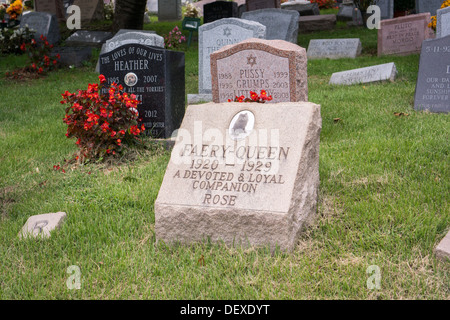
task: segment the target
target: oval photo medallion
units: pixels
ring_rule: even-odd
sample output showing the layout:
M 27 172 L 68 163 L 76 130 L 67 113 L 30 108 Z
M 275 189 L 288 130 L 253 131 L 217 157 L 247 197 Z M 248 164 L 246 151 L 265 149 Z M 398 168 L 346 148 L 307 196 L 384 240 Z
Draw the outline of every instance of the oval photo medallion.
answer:
M 255 117 L 252 112 L 248 110 L 244 110 L 239 112 L 233 117 L 231 121 L 228 129 L 230 136 L 233 140 L 240 140 L 245 138 L 250 135 L 253 130 L 255 122 Z
M 135 73 L 129 72 L 131 73 L 127 73 L 124 78 L 124 83 L 128 86 L 133 86 L 137 83 L 138 79 L 137 75 Z

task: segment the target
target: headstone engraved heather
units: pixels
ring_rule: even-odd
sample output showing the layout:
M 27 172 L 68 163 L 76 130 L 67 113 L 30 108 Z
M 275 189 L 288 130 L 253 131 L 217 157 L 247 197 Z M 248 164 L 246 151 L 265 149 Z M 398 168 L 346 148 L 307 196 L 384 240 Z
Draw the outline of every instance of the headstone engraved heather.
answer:
M 394 63 L 388 63 L 379 65 L 356 69 L 333 73 L 330 79 L 329 84 L 345 85 L 349 85 L 361 83 L 368 83 L 382 81 L 386 80 L 390 81 L 394 81 L 397 75 L 397 70 Z
M 220 49 L 226 45 L 235 44 L 250 38 L 259 38 L 264 39 L 265 35 L 266 27 L 260 23 L 243 19 L 233 18 L 225 18 L 200 26 L 199 31 L 199 94 L 211 94 L 212 85 L 211 84 L 210 54 Z
M 212 93 L 214 102 L 225 102 L 229 99 L 234 100 L 235 96 L 244 96 L 249 97 L 249 90 L 259 93 L 264 90 L 273 97 L 272 103 L 289 101 L 293 102 L 300 101 L 308 101 L 307 66 L 306 50 L 300 46 L 281 40 L 248 39 L 234 45 L 229 45 L 211 54 Z
M 450 112 L 450 35 L 440 38 L 427 40 L 423 42 L 420 58 L 418 76 L 416 85 L 414 105 L 416 110 L 428 110 L 432 112 Z
M 101 0 L 74 0 L 73 5 L 76 5 L 80 7 L 81 20 L 82 24 L 84 22 L 88 22 L 96 20 L 100 20 L 103 19 L 103 12 L 104 8 L 103 1 Z
M 182 16 L 181 4 L 181 0 L 158 0 L 158 20 L 161 21 L 166 21 L 181 20 Z
M 55 15 L 59 21 L 65 20 L 65 12 L 64 5 L 62 0 L 35 0 L 35 11 L 38 12 L 46 12 Z
M 238 18 L 238 5 L 236 2 L 222 1 L 215 1 L 217 2 L 212 2 L 204 5 L 203 14 L 204 19 L 203 22 L 204 24 L 208 23 L 224 18 L 233 18 L 231 17 Z
M 361 54 L 362 47 L 361 42 L 359 38 L 353 38 L 349 39 L 311 39 L 307 51 L 308 59 L 321 58 L 339 59 L 340 58 L 354 58 Z
M 280 0 L 246 0 L 245 4 L 246 6 L 246 11 L 250 11 L 262 9 L 271 8 L 280 8 L 281 6 Z
M 135 95 L 141 102 L 138 106 L 139 116 L 145 126 L 147 133 L 156 138 L 168 138 L 179 126 L 183 117 L 185 108 L 185 67 L 184 52 L 171 51 L 160 48 L 136 44 L 126 44 L 111 51 L 100 55 L 100 73 L 105 76 L 109 84 L 113 82 L 120 84 L 124 87 L 124 91 Z
M 294 249 L 303 228 L 316 217 L 319 180 L 319 143 L 321 127 L 320 106 L 309 102 L 283 102 L 270 107 L 256 103 L 232 103 L 192 105 L 188 107 L 173 150 L 155 205 L 155 232 L 157 241 L 189 243 L 203 241 L 222 242 L 230 246 L 245 246 L 278 248 L 288 252 Z
M 22 17 L 20 23 L 20 27 L 24 27 L 28 25 L 30 29 L 35 30 L 34 37 L 37 42 L 41 35 L 45 36 L 50 44 L 56 44 L 60 39 L 60 31 L 58 23 L 56 16 L 49 13 L 43 12 L 30 12 Z
M 22 229 L 19 233 L 18 237 L 22 239 L 29 238 L 47 238 L 51 236 L 50 232 L 55 229 L 59 228 L 64 221 L 66 217 L 66 212 L 58 212 L 56 213 L 51 213 L 36 215 L 29 217 L 26 222 Z
M 449 35 L 450 35 L 450 7 L 448 7 L 441 9 L 437 10 L 436 34 L 436 38 L 443 37 Z
M 299 26 L 299 15 L 298 11 L 278 9 L 272 8 L 274 9 L 263 9 L 244 12 L 241 18 L 244 19 L 258 22 L 265 26 L 266 26 L 266 40 L 273 40 L 278 39 L 288 41 L 293 43 L 297 43 L 298 30 Z
M 391 54 L 404 55 L 415 53 L 419 53 L 422 45 L 422 41 L 430 37 L 430 29 L 427 27 L 430 20 L 430 13 L 422 13 L 393 19 L 383 20 L 379 23 L 381 28 L 378 31 L 378 56 Z
M 415 0 L 415 4 L 416 12 L 419 13 L 429 13 L 433 16 L 436 15 L 436 11 L 440 8 L 444 0 Z

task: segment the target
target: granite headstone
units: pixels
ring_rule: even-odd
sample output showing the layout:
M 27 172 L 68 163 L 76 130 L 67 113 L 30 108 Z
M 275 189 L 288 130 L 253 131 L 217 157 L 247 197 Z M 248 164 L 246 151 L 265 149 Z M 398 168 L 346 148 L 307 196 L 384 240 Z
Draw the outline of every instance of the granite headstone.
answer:
M 112 37 L 112 32 L 100 31 L 78 30 L 66 39 L 66 46 L 88 46 L 101 48 L 102 44 Z
M 171 244 L 176 241 L 185 244 L 203 241 L 221 242 L 229 246 L 244 247 L 264 247 L 274 251 L 277 247 L 284 252 L 293 251 L 304 228 L 312 222 L 317 213 L 317 204 L 319 181 L 319 146 L 322 123 L 319 105 L 308 102 L 284 102 L 269 106 L 257 103 L 212 103 L 188 106 L 183 122 L 178 134 L 164 178 L 155 203 L 155 230 L 156 240 Z
M 39 41 L 40 36 L 42 35 L 47 38 L 47 41 L 51 44 L 56 44 L 60 39 L 60 31 L 58 22 L 56 16 L 49 13 L 43 12 L 30 12 L 22 17 L 20 23 L 20 27 L 25 27 L 27 24 L 30 29 L 35 30 L 34 37 L 36 41 Z
M 158 20 L 161 21 L 166 21 L 181 20 L 182 17 L 181 0 L 158 0 Z
M 126 44 L 111 51 L 100 55 L 100 73 L 105 76 L 109 84 L 113 82 L 121 84 L 126 92 L 136 95 L 141 102 L 138 106 L 139 117 L 141 118 L 147 133 L 156 138 L 169 138 L 181 123 L 185 109 L 185 65 L 184 52 L 172 51 L 139 44 Z
M 348 39 L 314 39 L 310 40 L 307 52 L 308 59 L 321 58 L 339 59 L 340 58 L 355 58 L 361 54 L 362 48 L 361 42 L 359 38 L 350 38 Z
M 422 46 L 419 65 L 419 69 L 415 92 L 414 106 L 416 110 L 428 110 L 432 112 L 450 112 L 450 35 L 443 37 L 424 41 Z
M 104 9 L 103 0 L 74 0 L 73 5 L 76 5 L 80 7 L 81 20 L 82 24 L 83 22 L 87 22 L 104 19 L 103 18 L 103 11 Z
M 246 11 L 250 11 L 262 9 L 271 8 L 280 8 L 281 6 L 280 0 L 246 0 L 245 4 L 246 6 Z
M 436 11 L 440 8 L 444 0 L 415 0 L 415 3 L 416 13 L 430 13 L 432 16 L 436 15 Z
M 330 79 L 330 84 L 347 85 L 362 83 L 368 83 L 388 80 L 390 81 L 394 81 L 397 75 L 397 70 L 394 63 L 388 63 L 379 65 L 356 69 L 333 73 Z
M 49 238 L 51 235 L 51 231 L 55 230 L 61 226 L 67 216 L 65 212 L 59 212 L 55 213 L 51 213 L 35 215 L 28 218 L 25 224 L 21 230 L 18 235 L 20 239 L 35 238 Z
M 320 11 L 318 3 L 307 3 L 299 1 L 289 1 L 281 4 L 281 9 L 292 10 L 298 11 L 300 15 L 300 17 L 311 15 L 320 15 Z
M 450 7 L 448 7 L 441 9 L 437 10 L 436 32 L 436 37 L 443 37 L 449 35 L 450 35 Z
M 306 50 L 298 45 L 281 40 L 265 40 L 252 38 L 233 45 L 229 45 L 211 54 L 212 93 L 214 102 L 225 102 L 229 99 L 233 100 L 237 96 L 243 95 L 249 97 L 249 90 L 259 93 L 264 90 L 273 97 L 272 103 L 288 101 L 308 101 L 307 68 Z
M 210 54 L 226 45 L 235 44 L 250 38 L 265 38 L 266 27 L 260 23 L 243 19 L 233 18 L 225 18 L 200 26 L 199 31 L 199 94 L 211 94 L 211 79 L 210 58 Z
M 380 23 L 380 28 L 378 31 L 378 56 L 391 54 L 400 55 L 405 55 L 415 53 L 419 53 L 422 45 L 422 41 L 430 37 L 430 29 L 427 27 L 430 20 L 430 13 L 421 13 L 393 19 L 382 20 Z
M 236 2 L 224 1 L 216 1 L 204 5 L 203 12 L 203 24 L 209 23 L 223 18 L 233 18 L 231 17 L 238 18 L 238 5 Z
M 300 15 L 297 11 L 272 8 L 273 9 L 262 9 L 244 12 L 241 18 L 244 19 L 258 22 L 265 26 L 266 26 L 266 40 L 285 40 L 296 44 L 297 42 L 299 23 L 299 19 Z
M 36 12 L 46 12 L 55 15 L 59 21 L 61 21 L 65 20 L 65 10 L 64 5 L 62 0 L 35 0 L 34 3 Z

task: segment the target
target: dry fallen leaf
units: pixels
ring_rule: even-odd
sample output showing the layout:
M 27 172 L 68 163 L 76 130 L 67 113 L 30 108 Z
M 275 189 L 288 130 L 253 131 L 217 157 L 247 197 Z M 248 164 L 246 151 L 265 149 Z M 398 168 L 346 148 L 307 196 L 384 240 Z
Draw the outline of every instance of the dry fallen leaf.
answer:
M 198 260 L 198 264 L 202 266 L 205 266 L 205 260 L 203 255 L 201 255 L 201 256 Z
M 336 123 L 342 121 L 342 119 L 340 118 L 335 118 L 332 120 Z
M 398 117 L 403 116 L 409 116 L 409 114 L 401 112 L 394 112 L 394 115 Z

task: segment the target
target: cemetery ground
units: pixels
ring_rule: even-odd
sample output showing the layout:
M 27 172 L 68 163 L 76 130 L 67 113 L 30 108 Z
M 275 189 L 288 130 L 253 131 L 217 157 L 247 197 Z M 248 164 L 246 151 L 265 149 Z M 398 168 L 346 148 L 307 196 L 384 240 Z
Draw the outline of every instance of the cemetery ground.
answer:
M 147 139 L 147 148 L 135 150 L 129 158 L 113 163 L 93 163 L 75 168 L 64 163 L 76 150 L 75 141 L 65 138 L 64 107 L 60 102 L 63 91 L 74 92 L 96 82 L 98 75 L 94 72 L 96 57 L 83 67 L 54 71 L 45 78 L 27 81 L 6 81 L 4 73 L 25 64 L 25 56 L 5 56 L 0 61 L 0 299 L 13 299 L 450 299 L 450 264 L 436 259 L 433 250 L 448 231 L 450 225 L 449 204 L 449 115 L 414 111 L 413 102 L 420 55 L 377 57 L 377 31 L 351 27 L 339 22 L 335 30 L 299 35 L 299 45 L 307 48 L 310 39 L 333 38 L 361 38 L 363 54 L 355 59 L 308 60 L 309 101 L 320 104 L 323 123 L 320 142 L 320 186 L 317 219 L 305 232 L 293 253 L 271 252 L 266 248 L 232 248 L 206 242 L 188 246 L 155 244 L 154 223 L 154 205 L 171 153 Z M 346 86 L 328 85 L 331 73 L 394 61 L 399 72 L 397 80 L 393 82 Z M 17 235 L 29 216 L 58 211 L 67 212 L 66 222 L 46 240 L 20 240 Z M 197 42 L 193 41 L 191 48 L 183 47 L 186 54 L 186 93 L 198 93 L 198 67 Z M 66 283 L 71 275 L 67 271 L 70 266 L 79 266 L 81 273 L 81 289 L 69 290 Z M 153 23 L 144 27 L 163 35 L 182 22 Z M 65 168 L 65 173 L 54 169 L 55 164 Z M 375 270 L 379 271 L 379 282 L 374 280 Z

